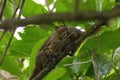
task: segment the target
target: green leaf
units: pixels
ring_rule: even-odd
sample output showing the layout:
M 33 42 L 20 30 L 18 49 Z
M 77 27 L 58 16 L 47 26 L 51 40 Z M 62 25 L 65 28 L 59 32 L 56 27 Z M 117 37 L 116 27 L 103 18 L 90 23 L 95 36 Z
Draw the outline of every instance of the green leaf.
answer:
M 36 42 L 41 39 L 47 36 L 48 36 L 48 32 L 43 29 L 38 27 L 39 26 L 29 26 L 25 28 L 23 33 L 19 33 L 21 38 L 22 38 L 23 41 L 28 42 Z
M 73 9 L 73 0 L 57 0 L 56 8 L 56 12 L 71 12 Z
M 92 62 L 88 69 L 85 75 L 90 77 L 94 78 L 95 76 L 93 65 Z
M 32 50 L 30 57 L 30 64 L 29 71 L 30 73 L 33 69 L 34 68 L 36 55 L 37 55 L 40 48 L 42 44 L 46 39 L 46 38 L 39 40 L 35 45 Z
M 113 74 L 107 77 L 106 80 L 120 80 L 120 74 L 118 73 L 119 74 L 114 73 Z
M 68 64 L 72 64 L 73 61 L 75 57 L 72 57 L 68 56 L 64 58 L 62 59 L 64 60 L 60 61 L 60 63 L 56 66 L 58 67 L 62 67 L 66 69 L 67 71 L 68 72 L 72 74 L 71 66 L 64 66 Z
M 60 60 L 60 63 L 56 66 L 61 67 L 69 63 L 69 64 L 73 64 L 72 63 L 75 57 L 68 56 L 64 58 L 63 58 L 61 62 Z
M 10 1 L 11 0 L 7 0 L 9 1 L 5 1 L 7 2 L 4 10 L 4 14 L 3 14 L 5 18 L 11 18 L 13 14 L 14 10 L 14 6 L 13 5 Z
M 72 78 L 70 74 L 71 73 L 66 72 L 65 74 L 58 79 L 56 80 L 72 80 Z
M 87 76 L 83 76 L 82 75 L 81 80 L 95 80 L 92 78 Z
M 5 49 L 7 44 L 10 37 L 10 34 L 8 33 L 7 32 L 1 40 L 0 43 L 0 50 L 2 53 Z M 1 36 L 3 32 L 0 32 L 0 34 Z
M 119 36 L 120 32 L 120 29 L 117 29 L 119 30 L 105 32 L 101 34 L 101 35 L 96 37 L 96 36 L 89 38 L 82 47 L 81 50 L 82 52 L 86 52 L 86 51 L 94 49 L 96 46 L 97 48 L 97 52 L 102 54 L 103 53 L 112 49 L 114 49 L 118 47 L 119 45 L 120 47 L 120 34 Z M 96 45 L 97 43 L 97 47 Z
M 12 34 L 8 32 L 7 31 L 1 40 L 0 43 L 0 54 L 2 54 L 4 50 L 5 50 L 9 40 L 11 35 Z M 13 36 L 11 44 L 15 42 L 13 41 L 17 41 L 16 40 Z M 7 52 L 8 54 L 12 54 L 11 53 L 9 50 L 9 48 Z M 3 32 L 0 32 L 0 34 L 1 36 Z
M 33 47 L 35 43 L 31 42 L 28 42 L 20 40 L 15 42 L 11 45 L 10 50 L 12 54 L 13 55 L 19 57 L 28 57 L 30 54 Z
M 53 3 L 55 1 L 53 0 L 48 0 L 49 4 Z
M 26 0 L 22 11 L 22 15 L 25 17 L 33 16 L 34 15 L 39 14 L 47 12 L 46 11 L 44 7 L 44 6 L 41 5 L 36 3 L 32 0 Z
M 26 30 L 22 33 L 19 33 L 22 39 L 23 40 L 18 40 L 13 43 L 10 48 L 10 51 L 13 53 L 11 54 L 19 57 L 25 57 L 26 55 L 26 57 L 30 56 L 30 54 L 35 44 L 41 39 L 46 38 L 44 37 L 48 36 L 48 34 L 45 30 L 41 29 L 38 27 L 32 26 L 28 26 L 30 27 L 27 27 L 23 30 Z
M 93 78 L 95 78 L 94 70 L 91 62 L 85 63 L 79 63 L 81 62 L 85 62 L 91 59 L 91 52 L 88 52 L 95 48 L 97 49 L 95 60 L 97 63 L 97 68 L 101 79 L 105 78 L 105 80 L 120 80 L 119 67 L 120 69 L 120 57 L 119 55 L 120 51 L 116 49 L 120 48 L 120 25 L 120 21 L 117 17 L 116 19 L 112 19 L 113 24 L 108 24 L 113 27 L 105 28 L 100 30 L 100 35 L 98 36 L 92 36 L 88 38 L 80 48 L 80 51 L 76 51 L 78 52 L 72 57 L 68 56 L 63 59 L 56 67 L 56 68 L 52 70 L 49 74 L 45 76 L 43 80 L 76 80 L 76 78 L 82 80 L 93 80 Z M 9 72 L 12 74 L 17 76 L 19 80 L 27 80 L 28 76 L 32 70 L 34 66 L 35 62 L 35 56 L 36 56 L 41 45 L 45 40 L 51 32 L 51 30 L 53 30 L 53 23 L 49 24 L 41 24 L 37 26 L 33 24 L 30 26 L 24 28 L 24 32 L 20 32 L 19 34 L 22 39 L 18 40 L 13 37 L 13 39 L 6 56 L 4 61 L 0 68 Z M 101 10 L 102 7 L 102 11 L 110 10 L 116 5 L 114 4 L 119 4 L 120 0 L 80 0 L 79 3 L 80 1 L 79 7 L 80 11 L 92 11 Z M 26 17 L 30 17 L 39 14 L 43 14 L 48 12 L 45 8 L 46 5 L 38 4 L 40 3 L 35 2 L 35 0 L 26 0 L 24 5 L 23 7 L 22 14 L 26 19 Z M 76 0 L 57 0 L 57 2 L 55 8 L 56 12 L 73 12 L 74 10 L 74 1 Z M 18 0 L 7 0 L 7 2 L 3 16 L 3 20 L 7 18 L 11 18 L 15 9 Z M 80 26 L 86 29 L 87 29 L 95 22 L 91 21 L 86 22 L 84 21 L 74 21 L 76 22 L 70 21 L 72 22 L 65 22 L 67 26 L 71 26 L 75 27 L 76 26 Z M 10 33 L 6 33 L 2 40 L 0 42 L 0 58 L 8 43 L 11 33 L 9 32 Z M 115 50 L 114 55 L 112 61 L 113 61 L 113 65 L 118 71 L 115 72 L 113 68 L 111 66 L 109 61 L 107 60 L 111 60 L 112 50 Z M 23 65 L 23 59 L 28 60 L 29 58 L 30 62 L 30 63 L 29 67 L 25 68 Z M 48 0 L 48 1 L 51 5 L 55 0 Z M 62 23 L 60 22 L 55 22 L 54 24 L 59 25 Z M 0 4 L 2 3 L 3 0 L 0 0 Z M 99 1 L 103 2 L 101 3 L 99 5 Z M 0 9 L 1 9 L 1 5 L 0 5 Z M 9 2 L 12 1 L 13 3 Z M 68 63 L 68 66 L 64 66 L 67 65 Z M 1 36 L 1 31 L 0 34 Z
M 95 59 L 96 63 L 96 64 L 98 71 L 99 76 L 104 75 L 105 75 L 110 72 L 112 68 L 111 65 L 110 61 L 107 59 L 109 58 L 104 55 L 96 55 L 95 57 L 96 61 Z
M 95 11 L 96 9 L 96 0 L 80 0 L 80 10 L 86 11 L 85 10 L 91 11 Z
M 10 50 L 8 48 L 7 55 L 6 54 L 5 58 L 1 66 L 0 67 L 0 68 L 5 70 L 9 72 L 14 75 L 20 76 L 21 72 L 21 68 L 19 62 L 17 61 L 17 57 L 13 57 L 11 54 Z M 5 49 L 7 45 L 11 35 L 10 33 L 6 32 L 4 36 L 0 42 L 0 58 L 1 60 L 1 56 L 2 56 Z M 13 37 L 11 44 L 15 41 L 17 40 Z M 1 35 L 1 31 L 0 33 Z
M 58 80 L 61 76 L 65 75 L 66 70 L 63 68 L 57 67 L 59 68 L 56 68 L 47 75 L 44 79 L 45 80 Z
M 81 73 L 82 74 L 86 73 L 91 64 L 91 60 L 90 62 L 91 59 L 91 55 L 88 53 L 82 53 L 78 55 L 77 55 L 75 59 L 74 59 L 72 64 L 74 65 L 70 66 L 71 69 L 73 74 L 77 74 Z M 89 62 L 87 62 L 88 60 Z M 87 63 L 84 63 L 85 62 Z
M 29 70 L 28 68 L 24 70 L 21 74 L 19 78 L 19 80 L 28 80 L 29 72 L 28 74 Z
M 104 0 L 102 2 L 102 9 L 103 11 L 107 10 L 111 10 L 114 5 L 115 7 L 115 1 L 113 0 L 106 0 L 108 1 Z M 108 7 L 108 5 L 109 5 L 109 6 Z
M 5 58 L 5 59 L 2 64 L 1 67 L 3 69 L 9 72 L 14 75 L 20 76 L 21 72 L 21 68 L 18 62 L 17 63 L 17 58 L 16 57 L 8 56 L 8 54 Z
M 112 58 L 115 65 L 120 68 L 120 47 L 118 47 L 114 52 L 113 58 Z

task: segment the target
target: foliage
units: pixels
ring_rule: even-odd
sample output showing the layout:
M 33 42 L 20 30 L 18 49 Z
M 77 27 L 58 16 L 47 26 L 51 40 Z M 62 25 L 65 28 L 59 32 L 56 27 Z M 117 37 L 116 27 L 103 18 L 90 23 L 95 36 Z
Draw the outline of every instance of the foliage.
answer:
M 101 30 L 97 34 L 90 37 L 80 46 L 78 51 L 75 53 L 74 57 L 72 57 L 68 56 L 61 61 L 56 67 L 56 68 L 47 75 L 43 80 L 94 80 L 95 77 L 94 68 L 92 64 L 92 61 L 87 62 L 85 61 L 91 60 L 92 56 L 92 50 L 96 49 L 95 55 L 95 59 L 97 66 L 98 74 L 100 78 L 100 80 L 120 80 L 120 71 L 119 73 L 120 67 L 120 39 L 120 19 L 116 18 L 109 22 L 109 27 L 105 26 L 103 26 Z M 0 66 L 1 70 L 4 70 L 12 74 L 17 76 L 19 80 L 27 80 L 34 66 L 35 57 L 37 53 L 37 52 L 42 44 L 55 28 L 56 27 L 53 26 L 63 24 L 59 22 L 57 22 L 50 24 L 30 25 L 26 27 L 25 27 L 23 32 L 18 32 L 18 33 L 21 38 L 19 41 L 16 37 L 14 37 L 7 53 L 7 55 L 2 65 Z M 80 0 L 79 6 L 80 10 L 85 11 L 99 11 L 111 10 L 114 5 L 115 7 L 115 4 L 119 3 L 119 0 Z M 34 15 L 47 13 L 49 12 L 46 8 L 45 4 L 38 3 L 34 1 L 36 0 L 26 0 L 22 12 L 22 16 L 27 17 L 34 16 Z M 55 11 L 58 12 L 70 12 L 74 11 L 73 5 L 74 1 L 75 0 L 57 0 L 56 6 L 55 7 Z M 6 5 L 5 10 L 3 15 L 5 19 L 10 19 L 14 11 L 14 7 L 16 3 L 12 0 L 8 0 Z M 86 30 L 87 29 L 93 25 L 91 24 L 95 23 L 95 21 L 91 21 L 85 22 L 86 21 L 83 21 L 79 22 L 65 22 L 67 26 L 75 26 L 73 27 L 79 26 Z M 11 34 L 9 31 L 0 42 L 0 56 L 2 55 L 3 51 L 4 51 Z M 50 4 L 51 5 L 52 5 L 54 0 L 48 0 Z M 82 63 L 82 62 L 86 62 L 87 63 Z M 67 64 L 71 64 L 72 65 L 67 65 Z M 0 34 L 2 34 L 2 30 L 1 32 Z M 38 0 L 41 1 L 43 0 Z M 28 64 L 27 66 L 25 65 Z

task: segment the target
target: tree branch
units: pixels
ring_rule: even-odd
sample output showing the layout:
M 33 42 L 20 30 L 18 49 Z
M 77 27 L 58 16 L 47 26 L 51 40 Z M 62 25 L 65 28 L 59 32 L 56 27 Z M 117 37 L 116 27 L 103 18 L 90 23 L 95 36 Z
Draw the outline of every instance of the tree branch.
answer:
M 94 19 L 101 20 L 108 20 L 113 18 L 118 17 L 120 16 L 120 8 L 116 9 L 112 11 L 100 12 L 91 12 L 93 11 L 85 12 L 79 12 L 75 14 L 73 13 L 58 13 L 42 14 L 38 15 L 26 18 L 27 19 L 13 19 L 2 21 L 0 25 L 0 29 L 10 29 L 14 27 L 25 26 L 25 25 L 34 24 L 43 24 L 50 23 L 58 21 L 73 21 L 88 20 L 96 20 Z

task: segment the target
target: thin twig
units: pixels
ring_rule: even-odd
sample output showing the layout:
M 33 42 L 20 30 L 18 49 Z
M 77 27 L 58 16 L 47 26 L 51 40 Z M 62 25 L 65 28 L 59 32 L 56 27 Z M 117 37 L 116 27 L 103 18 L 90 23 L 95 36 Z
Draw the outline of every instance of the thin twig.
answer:
M 2 16 L 7 2 L 7 0 L 3 0 L 3 4 L 0 12 L 0 22 L 2 20 Z
M 111 61 L 109 61 L 111 67 L 114 69 L 115 73 L 119 73 L 119 69 L 116 68 L 115 64 Z
M 20 11 L 18 17 L 19 20 L 21 15 L 21 14 L 25 1 L 26 0 L 22 0 L 21 6 L 20 7 Z
M 94 70 L 95 76 L 95 80 L 99 80 L 99 76 L 97 66 L 96 62 L 95 57 L 96 50 L 94 48 L 92 51 L 92 62 Z
M 7 45 L 5 50 L 2 55 L 0 62 L 0 66 L 2 64 L 4 60 L 9 47 L 13 37 L 14 33 L 12 32 L 11 36 Z
M 53 12 L 54 9 L 56 5 L 57 1 L 57 0 L 54 2 L 53 8 L 52 6 L 51 12 Z
M 0 66 L 2 64 L 4 60 L 9 47 L 13 37 L 14 33 L 16 29 L 15 27 L 12 31 L 12 33 L 9 40 L 7 45 L 3 53 L 0 61 Z M 16 8 L 13 14 L 12 18 L 15 18 L 15 16 L 20 4 L 20 0 L 19 1 L 19 3 Z
M 111 61 L 113 61 L 114 60 L 115 52 L 116 49 L 114 49 L 112 50 Z
M 0 42 L 4 36 L 6 32 L 6 30 L 4 30 L 1 35 L 0 38 Z
M 92 60 L 91 59 L 86 61 L 80 62 L 69 64 L 65 64 L 62 66 L 67 66 L 78 65 L 85 64 L 91 62 Z
M 117 49 L 113 49 L 111 59 L 111 61 L 109 61 L 110 65 L 114 70 L 117 74 L 119 71 L 115 66 L 113 62 L 114 62 L 115 50 Z
M 13 36 L 15 32 L 16 28 L 13 28 L 11 36 L 6 47 L 5 51 L 3 52 L 0 62 L 0 66 L 2 64 L 5 58 L 7 52 L 12 40 Z M 18 5 L 18 6 L 17 6 L 12 18 L 15 18 L 16 13 L 19 8 L 19 5 L 20 7 L 20 11 L 18 17 L 17 18 L 19 19 L 21 15 L 21 11 L 23 7 L 25 0 L 22 0 L 22 2 L 21 6 L 20 6 L 20 2 L 21 0 L 19 0 Z
M 50 5 L 48 1 L 49 0 L 45 0 L 45 3 L 49 13 L 53 12 L 54 9 L 56 5 L 57 1 L 57 0 L 54 2 L 52 9 L 50 9 Z
M 51 12 L 49 5 L 49 4 L 48 0 L 45 0 L 45 3 L 49 13 L 50 12 Z
M 16 1 L 10 0 L 8 1 L 14 5 L 16 5 L 15 2 Z
M 2 20 L 2 16 L 7 2 L 7 0 L 3 0 L 3 4 L 0 12 L 0 22 Z M 4 36 L 6 32 L 6 28 L 2 33 L 2 35 L 0 37 L 0 42 Z

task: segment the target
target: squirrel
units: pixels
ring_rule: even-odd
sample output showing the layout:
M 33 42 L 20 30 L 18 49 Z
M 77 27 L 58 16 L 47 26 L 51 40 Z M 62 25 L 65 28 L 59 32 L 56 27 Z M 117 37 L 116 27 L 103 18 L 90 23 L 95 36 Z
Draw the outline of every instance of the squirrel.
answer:
M 62 53 L 67 47 L 69 45 L 75 41 L 81 34 L 82 36 L 82 32 L 74 28 L 70 28 L 62 26 L 61 27 L 57 27 L 53 33 L 51 35 L 45 42 L 41 47 L 38 54 L 37 53 L 36 59 L 35 66 L 33 71 L 31 75 L 29 80 L 32 80 L 41 70 L 45 68 L 45 67 L 50 61 L 54 59 Z
M 63 48 L 63 44 L 61 40 L 60 41 L 58 35 L 63 31 L 59 28 L 57 28 L 52 34 L 45 42 L 40 49 L 38 55 L 37 53 L 36 59 L 35 66 L 31 75 L 30 76 L 29 80 L 32 80 L 36 75 L 37 77 L 37 75 L 48 63 L 50 61 L 54 58 L 59 54 L 61 53 L 59 52 L 61 52 Z

